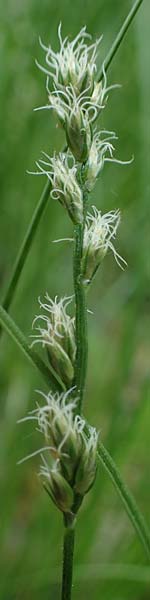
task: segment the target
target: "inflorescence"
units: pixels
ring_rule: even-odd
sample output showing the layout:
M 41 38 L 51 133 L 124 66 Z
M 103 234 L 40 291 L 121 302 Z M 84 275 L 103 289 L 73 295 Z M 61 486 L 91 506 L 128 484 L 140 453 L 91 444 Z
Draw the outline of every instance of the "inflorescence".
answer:
M 84 419 L 80 415 L 76 414 L 77 398 L 72 398 L 74 390 L 72 387 L 66 393 L 58 394 L 60 393 L 52 394 L 51 392 L 47 395 L 41 393 L 45 403 L 43 406 L 38 405 L 24 420 L 34 420 L 40 433 L 44 436 L 44 446 L 32 454 L 32 456 L 40 452 L 42 461 L 39 474 L 46 490 L 56 505 L 62 512 L 67 513 L 72 517 L 81 503 L 85 494 L 89 491 L 94 482 L 97 468 L 97 453 L 98 435 L 94 427 L 87 427 Z M 25 459 L 32 457 L 30 456 Z
M 66 210 L 74 225 L 81 228 L 83 241 L 82 248 L 80 281 L 84 288 L 88 287 L 108 251 L 111 250 L 117 263 L 123 268 L 126 263 L 120 256 L 113 244 L 120 221 L 120 210 L 112 210 L 103 214 L 93 205 L 91 213 L 86 213 L 84 199 L 93 188 L 106 162 L 123 163 L 114 157 L 116 134 L 112 131 L 95 128 L 95 122 L 105 107 L 108 97 L 108 92 L 117 85 L 108 86 L 104 66 L 102 82 L 97 81 L 97 55 L 102 37 L 93 43 L 84 26 L 72 42 L 66 37 L 63 41 L 60 24 L 58 30 L 59 50 L 55 53 L 50 45 L 46 46 L 40 39 L 40 43 L 45 55 L 45 66 L 37 64 L 46 77 L 47 104 L 34 110 L 48 109 L 55 113 L 58 122 L 65 132 L 67 149 L 50 157 L 45 151 L 36 163 L 36 175 L 46 176 L 50 182 L 52 198 L 59 201 Z M 92 486 L 96 477 L 98 435 L 95 429 L 89 426 L 78 413 L 78 390 L 74 387 L 77 349 L 75 318 L 68 314 L 67 309 L 71 299 L 66 297 L 59 300 L 57 295 L 53 301 L 46 293 L 43 303 L 39 298 L 41 314 L 35 317 L 33 325 L 32 345 L 39 343 L 45 348 L 50 365 L 66 391 L 62 393 L 44 395 L 44 406 L 39 406 L 26 418 L 35 420 L 39 430 L 44 437 L 45 445 L 33 454 L 41 453 L 42 459 L 40 475 L 45 488 L 53 501 L 62 512 L 73 516 L 79 507 L 84 496 Z

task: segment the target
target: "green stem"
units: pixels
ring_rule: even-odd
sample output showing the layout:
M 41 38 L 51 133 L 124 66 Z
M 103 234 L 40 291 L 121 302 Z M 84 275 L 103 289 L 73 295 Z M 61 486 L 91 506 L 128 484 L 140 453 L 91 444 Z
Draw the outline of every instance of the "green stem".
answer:
M 74 541 L 75 533 L 74 526 L 70 526 L 72 527 L 65 527 L 64 537 L 63 552 L 63 562 L 62 583 L 61 600 L 71 600 L 72 590 L 72 583 L 73 565 L 74 545 Z
M 41 372 L 45 380 L 49 387 L 51 387 L 55 391 L 60 388 L 62 392 L 61 382 L 57 381 L 54 375 L 43 361 L 36 352 L 29 348 L 28 343 L 24 335 L 12 319 L 3 308 L 0 304 L 0 322 L 2 326 L 21 349 L 30 362 Z
M 150 533 L 143 516 L 140 511 L 132 494 L 129 490 L 127 485 L 123 481 L 121 477 L 118 469 L 110 455 L 102 443 L 99 443 L 98 454 L 99 458 L 103 464 L 117 491 L 125 507 L 127 513 L 140 539 L 146 551 L 149 558 L 150 558 Z
M 103 63 L 106 71 L 109 67 L 125 35 L 139 8 L 143 1 L 144 0 L 136 0 L 134 4 L 126 18 L 111 47 Z M 98 81 L 101 81 L 103 77 L 103 68 L 101 68 L 98 79 Z
M 83 241 L 85 222 L 86 211 L 87 195 L 86 193 L 83 193 L 84 211 L 84 219 L 83 224 L 78 224 L 75 228 L 75 239 L 74 262 L 74 280 L 75 302 L 75 309 L 76 331 L 76 361 L 75 370 L 74 385 L 76 386 L 75 391 L 78 396 L 78 405 L 77 410 L 79 414 L 81 411 L 84 393 L 86 375 L 87 365 L 88 346 L 87 329 L 87 313 L 85 293 L 85 287 L 83 283 L 81 272 L 82 265 Z

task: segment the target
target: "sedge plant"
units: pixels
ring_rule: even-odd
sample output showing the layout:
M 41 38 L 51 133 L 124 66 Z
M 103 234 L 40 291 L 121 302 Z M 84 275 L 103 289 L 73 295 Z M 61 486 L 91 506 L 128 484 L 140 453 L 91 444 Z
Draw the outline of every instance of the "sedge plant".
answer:
M 71 595 L 74 539 L 76 519 L 85 496 L 94 484 L 98 468 L 98 449 L 99 435 L 96 429 L 88 423 L 83 415 L 83 404 L 85 392 L 88 346 L 87 323 L 87 312 L 88 306 L 87 293 L 100 266 L 108 251 L 112 252 L 117 263 L 122 269 L 127 263 L 118 253 L 115 247 L 115 240 L 120 220 L 120 210 L 103 213 L 95 206 L 90 206 L 90 195 L 105 164 L 110 162 L 123 163 L 115 155 L 115 145 L 116 135 L 113 131 L 103 130 L 97 122 L 105 108 L 109 94 L 116 85 L 108 86 L 104 64 L 102 81 L 97 81 L 97 56 L 101 38 L 93 43 L 84 26 L 74 40 L 70 42 L 68 38 L 62 39 L 61 23 L 58 28 L 59 52 L 54 52 L 51 46 L 47 46 L 40 40 L 45 62 L 37 65 L 46 76 L 47 104 L 36 109 L 52 111 L 65 133 L 66 143 L 65 150 L 50 157 L 44 150 L 36 164 L 35 176 L 45 176 L 50 183 L 50 194 L 52 199 L 63 206 L 72 224 L 73 234 L 73 269 L 74 295 L 70 298 L 50 298 L 47 292 L 39 302 L 41 313 L 34 318 L 31 347 L 41 344 L 46 355 L 50 368 L 62 387 L 54 392 L 51 388 L 46 396 L 41 390 L 37 406 L 25 419 L 33 420 L 41 433 L 42 443 L 36 452 L 41 454 L 41 463 L 39 474 L 45 490 L 63 517 L 65 531 L 64 536 L 63 572 L 62 583 L 62 600 L 69 600 Z M 71 317 L 69 309 L 70 303 L 72 307 Z
M 128 489 L 123 485 L 116 467 L 99 439 L 99 433 L 93 425 L 87 422 L 84 412 L 84 403 L 88 350 L 87 315 L 89 290 L 108 251 L 111 251 L 119 267 L 125 268 L 126 262 L 116 250 L 115 241 L 120 220 L 120 212 L 118 208 L 104 213 L 97 207 L 90 204 L 90 194 L 106 163 L 129 164 L 115 156 L 115 147 L 116 133 L 101 128 L 101 114 L 105 109 L 109 94 L 116 85 L 107 86 L 106 68 L 112 59 L 114 48 L 108 56 L 107 63 L 102 65 L 100 79 L 97 72 L 97 57 L 101 38 L 94 42 L 84 26 L 73 41 L 62 37 L 61 23 L 58 28 L 59 48 L 58 53 L 40 40 L 44 58 L 39 67 L 46 77 L 47 104 L 34 110 L 48 110 L 54 114 L 65 135 L 65 149 L 51 156 L 43 151 L 36 163 L 34 174 L 47 178 L 45 199 L 51 196 L 52 200 L 61 203 L 70 221 L 73 250 L 73 272 L 74 292 L 73 297 L 51 298 L 48 293 L 39 298 L 40 313 L 34 318 L 31 344 L 29 350 L 25 339 L 1 306 L 0 313 L 1 322 L 35 365 L 39 368 L 49 384 L 49 389 L 47 395 L 40 390 L 36 408 L 22 420 L 33 420 L 41 435 L 41 445 L 33 454 L 40 454 L 41 460 L 39 475 L 44 488 L 50 499 L 62 514 L 64 525 L 63 563 L 61 595 L 61 600 L 71 600 L 75 530 L 78 513 L 86 495 L 94 484 L 98 471 L 99 457 L 122 496 L 127 511 L 147 550 L 150 554 L 150 538 L 144 522 Z M 48 366 L 39 357 L 33 348 L 38 344 L 42 346 Z M 10 287 L 7 300 L 3 305 L 8 309 L 12 291 Z M 142 0 L 135 2 L 132 19 Z M 131 20 L 131 16 L 126 21 L 122 37 Z M 16 268 L 15 275 L 17 281 L 18 273 Z

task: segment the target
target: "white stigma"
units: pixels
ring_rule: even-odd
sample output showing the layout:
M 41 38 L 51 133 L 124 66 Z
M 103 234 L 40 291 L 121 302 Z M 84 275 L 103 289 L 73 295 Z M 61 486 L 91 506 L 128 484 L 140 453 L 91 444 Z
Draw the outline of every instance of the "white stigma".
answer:
M 71 83 L 74 87 L 77 96 L 81 92 L 86 82 L 88 82 L 91 87 L 93 87 L 93 80 L 94 76 L 97 71 L 96 58 L 97 60 L 97 49 L 102 38 L 101 36 L 95 43 L 87 44 L 91 37 L 87 32 L 85 27 L 82 28 L 79 33 L 72 42 L 69 41 L 67 36 L 63 41 L 61 33 L 61 22 L 58 28 L 58 35 L 60 47 L 58 52 L 53 51 L 50 45 L 46 46 L 40 39 L 40 45 L 45 53 L 46 67 L 41 66 L 37 63 L 38 67 L 46 74 L 47 78 L 46 83 L 48 93 L 51 79 L 53 84 L 57 90 L 61 90 Z
M 84 236 L 84 250 L 85 254 L 90 248 L 93 254 L 98 252 L 99 250 L 103 258 L 109 249 L 113 252 L 116 261 L 122 269 L 123 268 L 122 263 L 125 265 L 127 264 L 125 260 L 118 254 L 113 244 L 112 240 L 115 239 L 117 230 L 120 222 L 120 211 L 118 210 L 109 212 L 102 215 L 100 211 L 93 205 L 93 214 L 88 213 L 86 221 Z

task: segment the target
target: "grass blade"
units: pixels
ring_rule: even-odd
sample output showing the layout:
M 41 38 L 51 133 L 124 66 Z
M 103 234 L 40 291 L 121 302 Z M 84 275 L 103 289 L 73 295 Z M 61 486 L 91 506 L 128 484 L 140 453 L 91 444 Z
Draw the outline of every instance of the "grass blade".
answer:
M 105 71 L 108 69 L 125 35 L 137 12 L 139 8 L 143 1 L 144 0 L 136 0 L 134 4 L 126 18 L 113 43 L 104 61 Z M 100 82 L 103 77 L 103 70 L 101 69 L 100 71 L 98 81 L 99 79 Z
M 16 287 L 24 266 L 27 257 L 33 240 L 39 223 L 47 203 L 49 197 L 51 185 L 48 179 L 44 188 L 39 201 L 36 207 L 30 223 L 19 251 L 16 260 L 10 280 L 3 302 L 3 308 L 8 311 L 14 295 Z
M 146 524 L 144 518 L 142 514 L 137 506 L 136 502 L 132 494 L 129 490 L 127 485 L 123 481 L 121 477 L 120 473 L 112 458 L 102 443 L 99 443 L 98 454 L 99 458 L 107 472 L 120 497 L 128 515 L 140 539 L 146 551 L 150 560 L 150 533 Z
M 57 381 L 52 373 L 48 367 L 37 353 L 30 348 L 29 347 L 27 340 L 25 336 L 12 319 L 0 304 L 0 321 L 2 326 L 21 349 L 30 362 L 35 367 L 40 371 L 49 387 L 50 388 L 55 391 L 61 389 L 62 392 L 61 382 Z

